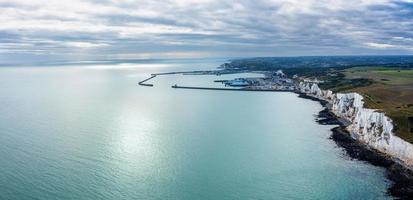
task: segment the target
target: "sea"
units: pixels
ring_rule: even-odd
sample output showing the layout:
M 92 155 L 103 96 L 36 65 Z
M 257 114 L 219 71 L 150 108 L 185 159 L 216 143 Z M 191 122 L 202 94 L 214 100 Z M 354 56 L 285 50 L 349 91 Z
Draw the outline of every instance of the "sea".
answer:
M 100 199 L 104 200 L 133 199 L 149 200 L 154 199 L 188 200 L 205 199 L 390 199 L 387 190 L 391 183 L 386 177 L 385 169 L 373 166 L 368 163 L 352 159 L 330 138 L 332 125 L 320 125 L 315 121 L 322 106 L 317 102 L 301 98 L 297 94 L 288 92 L 253 92 L 173 89 L 171 85 L 224 87 L 215 81 L 240 77 L 258 77 L 262 74 L 200 75 L 162 75 L 148 81 L 153 87 L 138 86 L 138 82 L 149 77 L 151 73 L 214 69 L 227 60 L 223 59 L 198 59 L 184 60 L 176 59 L 126 63 L 76 63 L 41 66 L 0 66 L 0 199 L 78 199 Z

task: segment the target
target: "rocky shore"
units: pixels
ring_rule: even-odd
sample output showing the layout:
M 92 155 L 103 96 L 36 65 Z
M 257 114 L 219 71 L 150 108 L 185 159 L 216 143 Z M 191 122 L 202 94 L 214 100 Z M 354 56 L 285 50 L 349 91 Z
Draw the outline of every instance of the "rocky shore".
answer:
M 352 137 L 346 128 L 348 125 L 343 123 L 343 120 L 336 116 L 329 108 L 329 102 L 303 93 L 298 93 L 299 97 L 319 102 L 325 108 L 317 114 L 317 122 L 324 125 L 338 125 L 338 127 L 331 129 L 332 133 L 330 138 L 340 147 L 342 147 L 350 158 L 368 162 L 373 165 L 385 168 L 387 177 L 393 184 L 388 188 L 388 194 L 397 199 L 413 199 L 413 172 L 398 162 L 396 162 L 389 156 L 370 147 L 365 144 L 358 141 Z
M 345 128 L 349 133 L 351 137 L 371 148 L 376 150 L 389 156 L 395 161 L 405 166 L 406 168 L 413 169 L 413 145 L 394 134 L 394 126 L 392 120 L 381 111 L 364 107 L 363 96 L 357 93 L 334 93 L 329 90 L 321 90 L 316 82 L 303 81 L 298 84 L 298 92 L 303 93 L 314 98 L 328 102 L 330 111 L 341 120 L 346 123 Z

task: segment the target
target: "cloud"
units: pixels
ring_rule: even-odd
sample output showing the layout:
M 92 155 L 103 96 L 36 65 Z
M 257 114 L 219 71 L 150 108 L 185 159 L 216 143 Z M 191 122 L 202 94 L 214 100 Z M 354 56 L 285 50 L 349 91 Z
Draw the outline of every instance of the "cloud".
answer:
M 369 47 L 381 49 L 395 48 L 396 47 L 395 45 L 387 44 L 379 43 L 369 42 L 364 44 L 367 45 Z
M 103 43 L 98 43 L 82 42 L 66 42 L 65 45 L 70 47 L 85 48 L 90 48 L 105 47 L 109 46 L 109 44 Z
M 113 57 L 117 55 L 134 55 L 138 57 L 176 55 L 201 56 L 268 56 L 313 55 L 365 54 L 412 54 L 413 39 L 413 5 L 412 1 L 376 0 L 338 0 L 334 1 L 320 0 L 242 0 L 238 1 L 226 0 L 214 0 L 190 1 L 186 0 L 148 1 L 116 0 L 74 0 L 70 1 L 48 0 L 0 0 L 0 53 L 6 58 L 15 56 L 20 53 L 42 55 L 59 55 L 67 57 L 80 54 L 77 50 L 89 51 L 90 55 Z
M 393 37 L 394 40 L 401 41 L 409 42 L 413 42 L 413 38 L 409 38 L 403 37 L 397 36 L 399 37 Z

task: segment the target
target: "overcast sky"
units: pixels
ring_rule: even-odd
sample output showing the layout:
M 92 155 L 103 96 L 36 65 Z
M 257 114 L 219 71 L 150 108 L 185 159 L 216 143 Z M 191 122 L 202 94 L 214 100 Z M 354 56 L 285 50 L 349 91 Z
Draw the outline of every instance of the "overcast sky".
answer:
M 137 59 L 175 57 L 230 57 L 275 56 L 326 55 L 406 54 L 413 54 L 413 0 L 394 1 L 388 0 L 252 0 L 229 1 L 223 0 L 199 0 L 195 1 L 175 0 L 143 1 L 117 0 L 0 0 L 0 61 L 60 58 L 71 59 L 102 59 L 107 58 Z

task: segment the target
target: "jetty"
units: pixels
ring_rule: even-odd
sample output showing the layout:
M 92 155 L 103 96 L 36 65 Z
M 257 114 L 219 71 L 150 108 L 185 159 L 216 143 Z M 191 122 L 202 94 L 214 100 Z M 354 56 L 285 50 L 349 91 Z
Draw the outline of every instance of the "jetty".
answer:
M 155 73 L 151 74 L 151 76 L 164 75 L 168 75 L 179 74 L 186 73 L 184 72 L 165 72 L 163 73 Z
M 184 75 L 217 75 L 233 73 L 232 71 L 220 70 L 198 70 L 196 71 L 182 71 L 170 72 L 156 73 L 152 73 L 150 77 L 139 82 L 138 81 L 138 85 L 143 86 L 153 87 L 153 84 L 144 83 L 146 82 L 156 77 L 156 76 L 169 75 L 181 74 Z
M 175 84 L 175 85 L 170 86 L 175 89 L 189 89 L 206 90 L 216 90 L 233 91 L 246 91 L 263 92 L 292 92 L 289 90 L 283 90 L 265 89 L 260 89 L 242 88 L 227 88 L 209 87 L 204 87 L 186 86 L 179 86 Z
M 152 79 L 156 77 L 156 75 L 152 74 L 151 77 L 150 77 L 139 82 L 137 83 L 142 86 L 146 86 L 153 87 L 153 84 L 148 84 L 144 82 L 151 80 L 149 79 Z
M 150 75 L 172 75 L 176 74 L 189 75 L 215 75 L 226 74 L 235 73 L 231 71 L 219 70 L 196 70 L 194 71 L 178 71 L 172 72 L 154 73 Z

